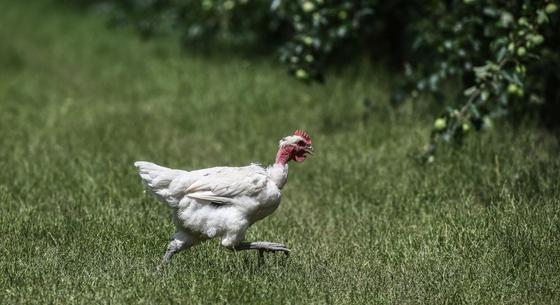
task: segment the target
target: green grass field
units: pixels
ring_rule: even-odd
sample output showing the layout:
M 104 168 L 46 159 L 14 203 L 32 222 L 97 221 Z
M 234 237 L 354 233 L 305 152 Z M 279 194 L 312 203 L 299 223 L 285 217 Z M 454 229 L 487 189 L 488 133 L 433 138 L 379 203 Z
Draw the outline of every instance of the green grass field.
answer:
M 209 304 L 556 304 L 560 303 L 560 146 L 556 138 L 530 123 L 512 128 L 499 128 L 469 139 L 462 148 L 441 150 L 433 164 L 424 167 L 407 156 L 426 142 L 433 116 L 427 103 L 392 108 L 387 102 L 391 77 L 380 68 L 352 69 L 331 76 L 326 86 L 307 86 L 290 78 L 271 58 L 253 59 L 217 51 L 208 56 L 180 51 L 172 38 L 143 42 L 132 31 L 107 29 L 102 18 L 58 6 L 48 2 L 3 0 L 0 17 L 0 304 Z M 248 239 L 282 242 L 292 248 L 292 256 L 267 255 L 265 265 L 258 265 L 256 252 L 231 253 L 214 240 L 177 255 L 164 273 L 154 271 L 174 230 L 168 209 L 144 193 L 131 163 L 136 160 L 147 160 L 172 167 L 190 169 L 273 161 L 279 139 L 301 127 L 311 133 L 317 153 L 303 164 L 293 164 L 280 209 L 248 230 Z M 366 110 L 362 101 L 367 96 L 375 103 L 372 111 Z

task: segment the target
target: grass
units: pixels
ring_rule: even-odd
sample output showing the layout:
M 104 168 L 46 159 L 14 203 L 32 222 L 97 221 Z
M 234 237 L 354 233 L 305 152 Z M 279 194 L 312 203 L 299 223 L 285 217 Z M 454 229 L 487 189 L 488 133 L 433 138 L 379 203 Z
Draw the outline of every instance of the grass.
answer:
M 560 302 L 560 217 L 559 144 L 557 138 L 529 124 L 512 128 L 499 128 L 468 140 L 462 148 L 441 150 L 434 164 L 421 167 L 407 156 L 425 142 L 432 117 L 426 110 L 427 106 L 407 104 L 395 109 L 386 104 L 391 78 L 381 69 L 352 69 L 332 76 L 326 86 L 305 86 L 287 76 L 272 60 L 184 53 L 168 40 L 141 42 L 133 32 L 107 29 L 100 18 L 79 13 L 46 1 L 3 1 L 0 13 L 0 137 L 0 304 L 146 304 L 169 303 L 200 304 L 396 304 L 419 303 L 556 304 Z M 222 165 L 244 165 L 252 161 L 271 162 L 279 138 L 303 127 L 312 135 L 317 153 L 305 163 L 292 165 L 282 204 L 274 214 L 249 229 L 247 239 L 286 242 L 294 251 L 288 260 L 282 254 L 267 256 L 265 266 L 258 266 L 256 253 L 230 253 L 213 240 L 176 256 L 171 267 L 161 274 L 154 272 L 173 229 L 167 208 L 144 194 L 131 162 L 135 160 L 148 160 L 173 167 L 191 169 Z M 367 110 L 361 102 L 365 96 L 374 101 L 373 110 Z

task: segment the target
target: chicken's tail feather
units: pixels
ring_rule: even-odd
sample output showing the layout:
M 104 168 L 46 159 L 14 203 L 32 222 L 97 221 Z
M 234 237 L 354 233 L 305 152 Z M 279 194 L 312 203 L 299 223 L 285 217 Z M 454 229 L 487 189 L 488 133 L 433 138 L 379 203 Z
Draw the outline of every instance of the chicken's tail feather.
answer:
M 160 201 L 167 204 L 171 207 L 177 206 L 179 200 L 173 196 L 169 189 L 170 184 L 177 176 L 183 172 L 183 171 L 167 168 L 150 162 L 142 161 L 138 161 L 133 164 L 138 168 L 140 177 L 147 190 L 148 190 Z

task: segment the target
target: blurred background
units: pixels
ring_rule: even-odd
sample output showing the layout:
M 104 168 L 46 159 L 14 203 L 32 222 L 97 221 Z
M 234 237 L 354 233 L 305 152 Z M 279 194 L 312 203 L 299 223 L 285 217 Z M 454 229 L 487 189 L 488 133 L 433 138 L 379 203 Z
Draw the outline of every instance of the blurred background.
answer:
M 560 60 L 557 1 L 464 1 L 188 0 L 47 0 L 25 1 L 0 0 L 0 257 L 0 304 L 67 303 L 307 304 L 438 303 L 559 303 L 560 282 L 560 168 L 558 132 Z M 145 195 L 132 163 L 139 159 L 186 170 L 218 166 L 241 166 L 253 162 L 272 163 L 279 139 L 300 128 L 309 132 L 316 153 L 304 163 L 290 165 L 290 176 L 278 211 L 249 230 L 247 240 L 272 240 L 285 243 L 293 250 L 291 257 L 269 255 L 264 266 L 258 264 L 254 253 L 229 253 L 212 241 L 177 256 L 164 274 L 154 272 L 174 227 L 167 208 Z
M 489 124 L 492 119 L 508 114 L 514 121 L 530 117 L 538 120 L 548 127 L 556 128 L 558 124 L 556 119 L 559 109 L 558 77 L 559 51 L 557 4 L 553 1 L 436 1 L 428 2 L 394 1 L 388 3 L 373 0 L 355 1 L 267 1 L 207 0 L 203 1 L 141 0 L 111 1 L 82 0 L 78 1 L 66 1 L 76 6 L 105 16 L 112 27 L 132 27 L 145 39 L 163 36 L 173 36 L 185 49 L 203 52 L 231 52 L 243 54 L 249 58 L 264 56 L 274 63 L 278 58 L 284 65 L 277 65 L 302 81 L 324 83 L 329 73 L 345 67 L 360 65 L 383 65 L 395 78 L 391 83 L 391 100 L 394 105 L 426 95 L 440 102 L 439 119 L 432 142 L 438 142 L 440 135 L 446 142 L 461 140 L 471 126 L 478 130 Z M 428 156 L 435 147 L 428 147 Z

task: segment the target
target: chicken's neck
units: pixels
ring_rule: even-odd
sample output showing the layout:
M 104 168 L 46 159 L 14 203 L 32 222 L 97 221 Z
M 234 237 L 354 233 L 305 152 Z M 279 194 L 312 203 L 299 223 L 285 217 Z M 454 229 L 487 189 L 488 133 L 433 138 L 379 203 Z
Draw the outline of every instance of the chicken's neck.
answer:
M 288 173 L 288 162 L 292 159 L 292 155 L 293 151 L 290 147 L 284 148 L 279 149 L 276 157 L 275 164 L 271 166 L 267 169 L 268 174 L 272 181 L 276 184 L 278 188 L 282 189 L 287 181 Z
M 281 190 L 287 181 L 288 175 L 288 164 L 279 164 L 277 163 L 267 168 L 267 173 L 269 177 L 276 185 Z
M 288 162 L 293 159 L 293 148 L 291 147 L 283 147 L 278 150 L 275 162 L 274 166 L 275 165 L 283 165 L 281 166 L 287 165 Z

